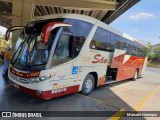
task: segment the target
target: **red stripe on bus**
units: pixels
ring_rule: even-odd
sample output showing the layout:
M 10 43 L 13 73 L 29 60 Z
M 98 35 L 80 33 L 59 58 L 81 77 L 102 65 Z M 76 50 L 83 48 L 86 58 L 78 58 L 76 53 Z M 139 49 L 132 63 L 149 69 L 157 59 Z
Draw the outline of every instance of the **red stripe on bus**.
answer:
M 49 99 L 58 97 L 74 93 L 77 93 L 79 89 L 79 85 L 72 86 L 68 87 L 66 87 L 66 91 L 62 92 L 54 93 L 52 93 L 52 90 L 45 91 L 41 91 L 41 94 L 37 95 L 36 92 L 36 90 L 31 89 L 18 85 L 17 84 L 11 81 L 12 85 L 15 86 L 15 84 L 19 87 L 18 88 L 16 87 L 18 89 L 23 92 L 36 98 L 41 99 L 48 100 Z

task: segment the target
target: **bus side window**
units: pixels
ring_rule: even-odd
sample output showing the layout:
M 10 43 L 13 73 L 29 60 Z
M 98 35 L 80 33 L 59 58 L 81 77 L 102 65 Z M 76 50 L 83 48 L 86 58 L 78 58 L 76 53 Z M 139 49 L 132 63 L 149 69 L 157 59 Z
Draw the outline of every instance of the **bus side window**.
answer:
M 78 56 L 80 52 L 85 41 L 85 37 L 83 36 L 78 36 L 80 37 L 76 36 L 74 41 L 74 45 L 73 54 L 74 58 Z
M 111 33 L 111 47 L 113 52 L 115 49 L 122 49 L 122 43 L 123 45 L 122 41 L 124 39 L 120 36 L 115 34 L 116 33 Z
M 131 49 L 131 42 L 124 38 L 123 39 L 122 50 L 125 50 L 127 55 L 130 55 L 132 50 Z
M 93 24 L 84 21 L 73 19 L 67 19 L 66 22 L 67 23 L 73 26 L 66 28 L 64 28 L 62 33 L 60 37 L 54 53 L 51 65 L 51 67 L 62 64 L 71 60 L 78 56 L 86 39 L 90 32 L 93 26 Z
M 93 26 L 93 24 L 80 20 L 72 19 L 67 19 L 67 23 L 72 25 L 72 26 L 68 28 L 72 33 L 73 38 L 74 36 L 72 43 L 72 48 L 73 46 L 72 51 L 71 57 L 72 56 L 74 58 L 78 56 L 82 48 L 85 41 L 91 30 Z
M 110 35 L 109 31 L 106 30 L 102 28 L 98 27 L 96 31 L 90 44 L 90 48 L 92 49 L 104 51 L 110 51 L 111 50 L 110 41 Z
M 137 53 L 137 49 L 135 45 L 133 44 L 131 47 L 131 55 L 136 56 L 137 55 L 136 51 Z
M 51 65 L 54 66 L 64 63 L 70 60 L 71 59 L 69 55 L 69 46 L 68 48 L 70 41 L 69 43 L 70 39 L 70 36 L 66 35 L 67 34 L 62 34 L 59 39 L 58 43 L 55 50 L 55 53 L 54 53 Z

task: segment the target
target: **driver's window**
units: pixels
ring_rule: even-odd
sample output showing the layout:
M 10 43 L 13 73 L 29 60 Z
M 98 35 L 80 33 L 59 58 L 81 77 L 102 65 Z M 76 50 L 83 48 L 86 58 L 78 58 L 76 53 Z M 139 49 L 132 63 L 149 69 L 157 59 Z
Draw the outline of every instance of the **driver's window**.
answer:
M 57 44 L 53 57 L 51 65 L 54 66 L 64 63 L 72 59 L 71 55 L 70 57 L 70 52 L 73 51 L 69 48 L 71 47 L 72 49 L 72 42 L 71 44 L 72 38 L 73 37 L 67 34 L 63 31 L 63 32 L 60 37 Z
M 65 59 L 69 57 L 69 51 L 68 47 L 69 43 L 69 36 L 64 34 L 62 34 L 57 45 L 53 59 Z

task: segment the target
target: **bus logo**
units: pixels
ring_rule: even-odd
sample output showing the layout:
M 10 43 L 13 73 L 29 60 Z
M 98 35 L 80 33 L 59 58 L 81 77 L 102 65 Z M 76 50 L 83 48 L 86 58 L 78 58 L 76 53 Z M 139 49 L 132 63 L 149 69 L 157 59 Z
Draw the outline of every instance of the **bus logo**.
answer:
M 91 62 L 94 64 L 99 63 L 107 63 L 107 59 L 106 59 L 102 56 L 100 55 L 102 54 L 96 54 L 94 57 L 95 60 Z
M 73 66 L 72 69 L 72 75 L 74 75 L 78 74 L 78 66 Z

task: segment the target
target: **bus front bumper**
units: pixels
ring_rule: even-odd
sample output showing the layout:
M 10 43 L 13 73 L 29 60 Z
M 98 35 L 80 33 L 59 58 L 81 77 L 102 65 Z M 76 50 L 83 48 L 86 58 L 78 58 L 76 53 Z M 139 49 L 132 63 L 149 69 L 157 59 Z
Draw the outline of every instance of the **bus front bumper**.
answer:
M 61 91 L 56 93 L 53 93 L 53 90 L 43 91 L 30 89 L 17 84 L 15 82 L 11 81 L 10 81 L 13 86 L 23 92 L 36 98 L 41 99 L 48 100 L 49 99 L 58 97 L 74 93 L 78 92 L 79 88 L 79 85 L 71 86 L 66 88 L 66 91 L 62 92 Z

